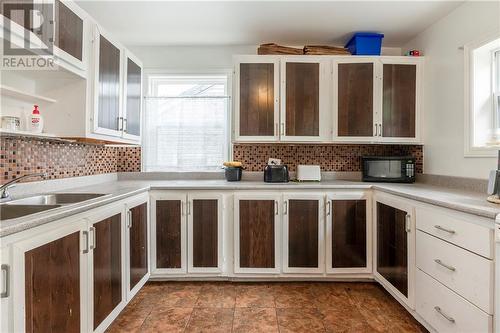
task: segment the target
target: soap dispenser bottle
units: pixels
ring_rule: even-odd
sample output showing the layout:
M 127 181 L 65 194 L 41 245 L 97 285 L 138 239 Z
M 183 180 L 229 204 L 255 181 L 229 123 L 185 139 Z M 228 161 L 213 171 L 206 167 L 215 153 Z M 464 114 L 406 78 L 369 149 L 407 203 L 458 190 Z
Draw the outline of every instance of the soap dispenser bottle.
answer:
M 38 105 L 34 105 L 34 110 L 33 108 L 32 114 L 30 118 L 30 131 L 34 133 L 42 133 L 43 129 L 43 119 L 38 109 Z

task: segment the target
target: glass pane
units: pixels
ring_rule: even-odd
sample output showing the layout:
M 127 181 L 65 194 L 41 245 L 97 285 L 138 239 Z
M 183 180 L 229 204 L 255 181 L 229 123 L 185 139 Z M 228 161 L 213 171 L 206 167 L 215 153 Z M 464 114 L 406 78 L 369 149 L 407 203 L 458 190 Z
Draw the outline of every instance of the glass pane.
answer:
M 240 102 L 239 108 L 240 128 L 240 136 L 274 136 L 274 130 L 274 64 L 270 63 L 246 63 L 240 65 L 240 94 L 239 98 Z
M 126 120 L 126 133 L 134 135 L 140 135 L 141 101 L 141 91 L 142 87 L 141 82 L 141 68 L 130 59 L 127 59 L 127 83 Z
M 381 203 L 377 203 L 377 272 L 380 274 L 406 297 L 408 296 L 408 250 L 407 235 L 405 226 L 406 218 L 406 212 Z
M 400 178 L 402 170 L 402 161 L 398 160 L 392 160 L 388 161 L 368 161 L 368 167 L 366 171 L 368 177 L 386 178 L 390 179 L 391 178 Z
M 107 129 L 118 130 L 118 120 L 120 109 L 120 50 L 110 43 L 107 39 L 100 35 L 99 64 L 99 89 L 98 112 L 98 127 Z
M 319 136 L 319 63 L 296 63 L 290 62 L 286 64 L 286 136 Z
M 366 200 L 333 200 L 331 203 L 333 208 L 332 213 L 332 268 L 359 268 L 366 267 Z

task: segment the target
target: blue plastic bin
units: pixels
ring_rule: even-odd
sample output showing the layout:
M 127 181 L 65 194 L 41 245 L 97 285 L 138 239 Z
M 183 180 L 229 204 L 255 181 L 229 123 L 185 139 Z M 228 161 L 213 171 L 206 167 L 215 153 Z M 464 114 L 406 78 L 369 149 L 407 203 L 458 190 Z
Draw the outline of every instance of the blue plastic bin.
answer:
M 381 46 L 384 35 L 377 33 L 359 32 L 355 33 L 345 46 L 345 47 L 349 49 L 350 53 L 354 55 L 381 55 Z

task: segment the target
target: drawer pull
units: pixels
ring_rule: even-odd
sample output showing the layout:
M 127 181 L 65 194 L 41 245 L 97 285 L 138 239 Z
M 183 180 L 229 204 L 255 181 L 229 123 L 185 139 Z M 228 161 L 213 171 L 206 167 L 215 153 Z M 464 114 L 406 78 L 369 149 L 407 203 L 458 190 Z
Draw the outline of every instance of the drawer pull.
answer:
M 436 312 L 437 312 L 450 322 L 453 323 L 455 323 L 455 319 L 454 318 L 447 315 L 443 312 L 439 306 L 435 306 L 434 308 Z
M 443 227 L 439 225 L 435 225 L 434 227 L 439 230 L 452 234 L 453 234 L 457 233 L 453 230 L 448 229 L 444 228 Z
M 4 272 L 5 272 L 5 286 L 4 290 L 0 293 L 0 298 L 6 298 L 10 296 L 10 266 L 6 264 L 2 264 L 1 267 L 1 271 Z
M 448 265 L 444 263 L 439 259 L 434 259 L 435 263 L 436 263 L 448 269 L 453 272 L 456 271 L 456 268 L 452 266 Z

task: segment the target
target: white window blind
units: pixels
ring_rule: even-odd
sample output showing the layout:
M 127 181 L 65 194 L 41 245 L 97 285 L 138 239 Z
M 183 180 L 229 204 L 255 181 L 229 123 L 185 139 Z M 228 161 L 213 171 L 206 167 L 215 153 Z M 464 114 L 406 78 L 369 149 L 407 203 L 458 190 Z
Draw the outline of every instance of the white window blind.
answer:
M 151 77 L 149 81 L 150 95 L 146 98 L 143 147 L 144 157 L 143 163 L 145 171 L 219 171 L 223 161 L 228 158 L 229 134 L 227 84 L 227 76 L 162 76 L 160 77 Z

